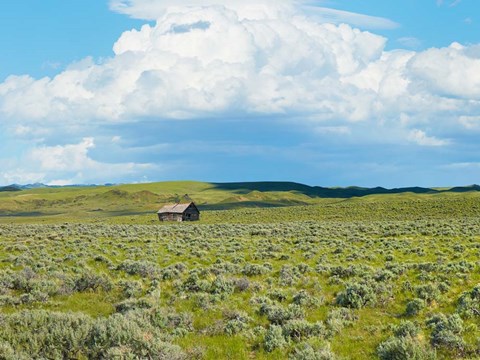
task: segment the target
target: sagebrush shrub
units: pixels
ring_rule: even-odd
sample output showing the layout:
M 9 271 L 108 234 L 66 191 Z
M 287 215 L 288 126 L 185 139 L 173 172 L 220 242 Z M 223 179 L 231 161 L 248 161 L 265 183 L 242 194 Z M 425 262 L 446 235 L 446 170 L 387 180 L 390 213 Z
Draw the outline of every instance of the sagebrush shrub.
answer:
M 407 303 L 405 313 L 405 315 L 410 316 L 414 316 L 418 314 L 421 310 L 425 308 L 425 302 L 423 299 L 415 298 Z
M 374 288 L 370 284 L 366 283 L 351 283 L 346 286 L 344 291 L 339 294 L 336 299 L 337 304 L 344 307 L 351 308 L 359 309 L 365 306 L 371 305 L 371 306 L 375 305 L 377 300 L 377 296 Z
M 431 337 L 431 343 L 435 346 L 440 346 L 452 350 L 457 350 L 462 351 L 467 346 L 461 335 L 464 331 L 463 321 L 458 314 L 447 316 L 443 314 L 438 314 L 429 318 L 426 323 L 432 330 Z
M 263 265 L 258 264 L 246 263 L 242 270 L 242 273 L 247 276 L 254 276 L 263 275 L 269 273 L 271 270 L 271 268 Z
M 456 311 L 464 318 L 471 318 L 480 316 L 480 285 L 476 285 L 471 291 L 464 292 L 459 298 L 457 303 L 457 307 Z
M 379 345 L 377 349 L 377 354 L 381 360 L 435 360 L 437 357 L 435 351 L 422 344 L 414 338 L 408 337 L 391 337 Z
M 104 275 L 99 275 L 91 272 L 87 272 L 80 275 L 75 281 L 74 287 L 75 291 L 82 292 L 90 290 L 95 291 L 101 290 L 107 292 L 113 289 L 113 284 L 111 279 Z
M 346 308 L 335 308 L 328 313 L 326 321 L 326 324 L 330 331 L 334 333 L 340 331 L 344 328 L 353 324 L 358 320 L 358 315 L 355 314 L 354 310 Z
M 307 339 L 311 337 L 317 337 L 322 338 L 326 336 L 326 332 L 325 325 L 319 321 L 315 323 L 311 323 L 305 320 L 291 320 L 283 324 L 282 327 L 283 334 L 286 339 L 290 339 L 296 341 L 301 341 Z
M 125 260 L 117 266 L 117 270 L 122 270 L 131 275 L 138 275 L 144 277 L 150 278 L 154 278 L 158 276 L 161 272 L 159 268 L 155 263 L 148 261 L 139 261 Z
M 440 291 L 436 285 L 430 283 L 430 284 L 419 285 L 414 288 L 417 297 L 424 300 L 428 303 L 439 300 L 441 294 Z
M 300 319 L 304 318 L 305 314 L 304 310 L 299 306 L 294 304 L 290 304 L 287 308 L 281 306 L 268 303 L 264 303 L 260 306 L 259 313 L 262 315 L 266 315 L 268 320 L 273 324 L 278 325 L 285 323 L 287 321 L 295 319 Z
M 409 337 L 414 338 L 419 334 L 420 330 L 419 325 L 410 321 L 402 321 L 395 329 L 393 334 L 397 337 Z
M 287 343 L 283 335 L 282 326 L 272 325 L 267 329 L 265 336 L 264 343 L 264 347 L 267 352 L 271 352 L 276 349 L 286 347 Z
M 86 315 L 78 314 L 71 314 L 55 313 L 42 310 L 36 311 L 24 311 L 10 315 L 6 315 L 0 318 L 0 340 L 6 342 L 14 349 L 22 349 L 24 353 L 33 358 L 72 358 L 78 354 L 82 354 L 86 355 L 86 340 L 93 326 L 94 320 Z
M 252 321 L 252 320 L 245 312 L 241 311 L 228 311 L 223 315 L 227 321 L 224 328 L 224 332 L 228 335 L 234 335 L 248 328 L 248 323 Z
M 126 346 L 130 348 L 130 353 L 136 357 L 143 358 L 181 359 L 185 356 L 178 346 L 172 345 L 159 340 L 157 336 L 149 330 L 141 328 L 137 322 L 129 320 L 121 315 L 115 314 L 105 319 L 99 319 L 94 323 L 86 341 L 87 346 L 89 350 L 89 356 L 92 358 L 105 358 L 114 349 L 118 349 L 119 347 Z
M 333 360 L 338 359 L 331 350 L 329 345 L 324 346 L 320 348 L 315 348 L 311 345 L 307 343 L 297 345 L 294 350 L 289 356 L 289 360 Z

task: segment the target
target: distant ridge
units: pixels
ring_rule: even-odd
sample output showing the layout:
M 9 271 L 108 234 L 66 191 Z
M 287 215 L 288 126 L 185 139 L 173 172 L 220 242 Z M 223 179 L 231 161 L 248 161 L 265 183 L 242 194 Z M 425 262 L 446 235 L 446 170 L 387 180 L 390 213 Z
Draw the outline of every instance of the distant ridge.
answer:
M 36 183 L 34 184 L 29 184 L 25 185 L 13 184 L 7 186 L 1 187 L 0 188 L 0 192 L 4 191 L 18 191 L 43 188 L 50 187 L 46 185 L 41 183 Z
M 292 182 L 256 182 L 212 183 L 193 181 L 171 181 L 151 183 L 110 185 L 88 185 L 50 186 L 42 184 L 12 185 L 0 188 L 0 218 L 49 216 L 56 217 L 103 217 L 151 214 L 167 204 L 176 202 L 182 194 L 189 194 L 201 210 L 224 210 L 240 208 L 259 208 L 314 205 L 341 202 L 368 196 L 383 196 L 386 202 L 396 199 L 411 199 L 413 194 L 416 198 L 426 200 L 458 193 L 463 197 L 479 199 L 480 185 L 446 188 L 434 188 L 412 187 L 389 189 L 382 187 L 367 188 L 359 187 L 332 188 L 313 186 Z
M 99 185 L 93 184 L 85 185 L 81 184 L 63 185 L 65 186 L 59 185 L 48 185 L 41 183 L 35 183 L 33 184 L 29 184 L 23 185 L 17 184 L 13 184 L 1 187 L 0 188 L 0 192 L 10 192 L 26 190 L 46 188 L 52 188 L 75 187 L 82 187 L 86 188 L 88 187 L 109 186 L 113 186 L 117 184 L 109 184 Z
M 19 187 L 15 185 L 7 185 L 9 186 L 0 187 L 0 192 L 11 192 L 22 191 L 22 188 Z
M 344 198 L 361 197 L 370 195 L 393 194 L 411 193 L 420 194 L 434 194 L 452 192 L 458 193 L 463 192 L 480 191 L 480 186 L 476 185 L 448 188 L 443 190 L 439 190 L 431 188 L 416 187 L 412 187 L 388 189 L 381 187 L 369 188 L 355 187 L 355 186 L 343 188 L 330 188 L 315 186 L 310 186 L 293 182 L 241 182 L 237 183 L 214 183 L 213 185 L 220 190 L 226 190 L 235 192 L 239 194 L 245 194 L 254 191 L 259 191 L 263 192 L 272 191 L 293 191 L 298 192 L 313 198 L 317 197 L 324 198 Z
M 248 194 L 255 191 L 262 192 L 291 192 L 305 195 L 311 198 L 335 198 L 346 199 L 356 197 L 362 197 L 370 195 L 395 194 L 411 193 L 418 194 L 460 193 L 471 192 L 480 192 L 480 186 L 475 184 L 468 186 L 459 186 L 450 188 L 440 189 L 417 187 L 410 187 L 389 189 L 382 187 L 367 188 L 354 186 L 348 187 L 329 187 L 311 186 L 294 182 L 242 182 L 220 183 L 203 183 L 211 185 L 214 189 L 228 191 L 238 195 Z M 16 184 L 0 187 L 0 192 L 16 192 L 26 190 L 49 188 L 82 188 L 105 187 L 113 187 L 117 184 L 92 185 L 68 185 L 64 186 L 50 185 L 39 183 L 23 185 Z

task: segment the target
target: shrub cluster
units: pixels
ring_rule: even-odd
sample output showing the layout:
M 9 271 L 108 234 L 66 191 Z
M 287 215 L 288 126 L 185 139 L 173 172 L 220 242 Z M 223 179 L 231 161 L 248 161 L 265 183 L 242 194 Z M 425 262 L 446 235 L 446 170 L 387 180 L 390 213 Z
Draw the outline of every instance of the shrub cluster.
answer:
M 418 337 L 419 329 L 418 325 L 408 321 L 404 321 L 394 329 L 394 335 L 379 345 L 377 349 L 377 354 L 381 360 L 433 360 L 437 358 L 435 351 L 430 348 L 427 344 L 423 344 Z
M 24 311 L 11 315 L 4 315 L 0 317 L 0 358 L 9 359 L 19 359 L 42 358 L 54 359 L 93 358 L 113 359 L 117 355 L 139 358 L 185 359 L 185 355 L 179 347 L 162 340 L 157 330 L 152 326 L 143 327 L 134 319 L 118 314 L 105 319 L 96 319 L 80 314 L 67 314 L 44 311 Z

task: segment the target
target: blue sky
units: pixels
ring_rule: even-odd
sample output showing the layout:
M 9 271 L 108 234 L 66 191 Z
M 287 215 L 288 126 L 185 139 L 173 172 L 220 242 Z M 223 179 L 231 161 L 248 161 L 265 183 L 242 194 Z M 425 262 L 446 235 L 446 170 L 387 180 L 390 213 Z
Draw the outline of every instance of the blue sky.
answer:
M 159 181 L 185 179 L 220 181 L 288 180 L 323 186 L 445 186 L 478 183 L 480 175 L 480 25 L 479 6 L 475 0 L 452 0 L 356 1 L 338 0 L 310 2 L 283 0 L 242 1 L 104 0 L 18 0 L 4 2 L 0 15 L 0 184 L 41 182 L 55 184 Z

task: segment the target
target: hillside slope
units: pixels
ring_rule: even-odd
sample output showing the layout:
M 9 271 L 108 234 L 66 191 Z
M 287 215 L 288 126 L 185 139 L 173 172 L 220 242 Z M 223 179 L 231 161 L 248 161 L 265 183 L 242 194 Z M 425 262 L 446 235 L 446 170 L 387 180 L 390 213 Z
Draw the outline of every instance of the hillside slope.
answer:
M 217 210 L 254 207 L 274 207 L 317 204 L 359 197 L 392 195 L 405 196 L 441 196 L 454 193 L 479 192 L 480 187 L 476 185 L 469 187 L 459 187 L 448 189 L 411 188 L 397 189 L 351 187 L 347 188 L 333 188 L 313 187 L 297 183 L 287 182 L 210 183 L 190 181 L 178 181 L 143 184 L 133 184 L 109 186 L 36 187 L 22 190 L 12 191 L 12 187 L 7 187 L 6 191 L 0 192 L 0 216 L 4 218 L 14 216 L 33 217 L 37 216 L 102 217 L 153 213 L 164 204 L 181 201 L 187 195 L 203 210 Z

